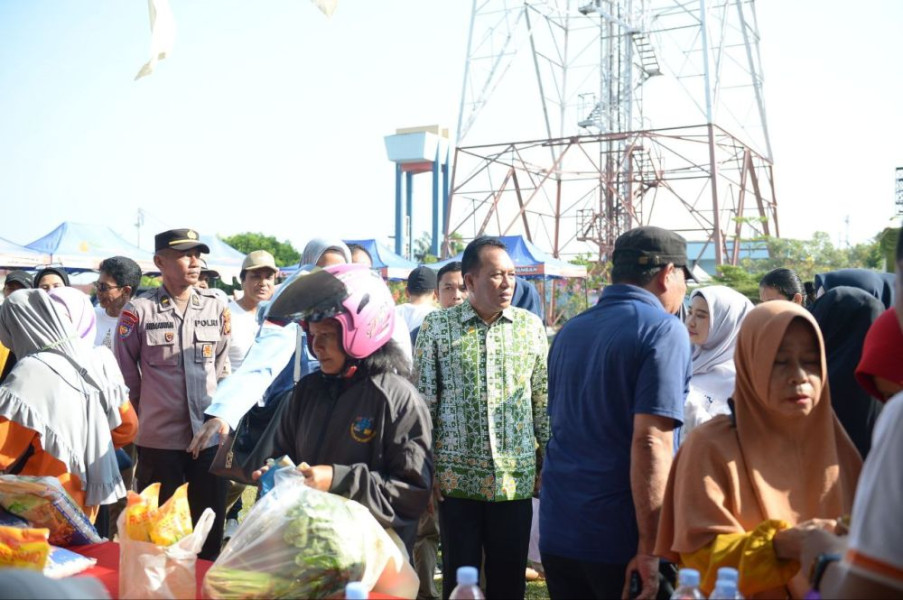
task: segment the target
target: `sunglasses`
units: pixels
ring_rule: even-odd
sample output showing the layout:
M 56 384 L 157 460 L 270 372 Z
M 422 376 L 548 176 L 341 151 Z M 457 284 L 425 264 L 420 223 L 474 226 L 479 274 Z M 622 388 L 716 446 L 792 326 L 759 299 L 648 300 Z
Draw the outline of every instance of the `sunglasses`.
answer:
M 107 292 L 114 289 L 120 289 L 125 286 L 110 285 L 105 283 L 99 282 L 95 282 L 93 285 L 96 290 L 103 293 Z

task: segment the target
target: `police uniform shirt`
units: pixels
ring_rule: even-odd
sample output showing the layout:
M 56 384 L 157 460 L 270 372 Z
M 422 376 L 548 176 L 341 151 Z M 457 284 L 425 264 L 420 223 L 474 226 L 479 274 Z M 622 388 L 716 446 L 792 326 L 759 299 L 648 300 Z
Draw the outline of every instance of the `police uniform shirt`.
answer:
M 218 381 L 229 373 L 228 352 L 231 326 L 229 309 L 210 291 L 192 288 L 184 314 L 180 314 L 175 302 L 163 286 L 131 300 L 122 311 L 119 320 L 115 353 L 130 393 L 130 399 L 138 411 L 139 429 L 135 444 L 148 448 L 185 450 L 204 422 L 204 411 L 209 406 Z

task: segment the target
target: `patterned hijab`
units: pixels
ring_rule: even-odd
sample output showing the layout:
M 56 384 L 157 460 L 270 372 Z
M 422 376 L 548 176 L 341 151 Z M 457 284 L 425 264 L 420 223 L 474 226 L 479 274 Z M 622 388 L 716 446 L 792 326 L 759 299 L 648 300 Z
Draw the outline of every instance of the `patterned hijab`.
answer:
M 0 341 L 14 352 L 19 360 L 0 387 L 0 415 L 36 432 L 40 436 L 43 449 L 66 465 L 68 471 L 79 478 L 85 491 L 85 505 L 92 506 L 111 503 L 124 496 L 126 491 L 119 473 L 110 431 L 121 423 L 117 405 L 110 398 L 113 389 L 123 390 L 108 379 L 90 344 L 79 338 L 65 309 L 41 289 L 17 290 L 0 307 Z

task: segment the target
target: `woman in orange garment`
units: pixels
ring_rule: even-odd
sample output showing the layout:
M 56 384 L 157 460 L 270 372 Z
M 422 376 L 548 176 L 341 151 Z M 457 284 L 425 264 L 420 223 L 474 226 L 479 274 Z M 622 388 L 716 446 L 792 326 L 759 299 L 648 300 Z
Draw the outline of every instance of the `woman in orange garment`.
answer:
M 120 477 L 114 449 L 130 442 L 137 432 L 137 418 L 127 399 L 127 391 L 112 355 L 106 357 L 78 334 L 90 339 L 94 314 L 86 295 L 72 288 L 59 288 L 53 297 L 42 290 L 23 290 L 10 295 L 0 308 L 0 341 L 14 352 L 19 361 L 0 386 L 0 468 L 6 473 L 39 476 L 55 476 L 93 521 L 100 505 L 114 502 L 125 495 L 125 488 Z
M 740 328 L 735 355 L 737 373 L 731 415 L 722 415 L 694 429 L 678 453 L 671 470 L 662 509 L 655 554 L 701 572 L 703 592 L 712 593 L 718 567 L 731 566 L 740 570 L 739 588 L 744 597 L 802 598 L 810 588 L 795 559 L 805 532 L 813 528 L 834 529 L 837 519 L 850 513 L 862 460 L 831 409 L 823 340 L 815 319 L 803 308 L 785 300 L 763 303 L 748 313 Z

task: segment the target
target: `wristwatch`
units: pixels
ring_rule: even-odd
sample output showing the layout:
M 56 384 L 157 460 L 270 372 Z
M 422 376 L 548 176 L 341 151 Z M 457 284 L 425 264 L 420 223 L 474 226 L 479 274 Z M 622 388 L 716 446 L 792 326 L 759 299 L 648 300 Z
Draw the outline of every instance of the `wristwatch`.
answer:
M 820 553 L 813 562 L 810 570 L 809 579 L 813 591 L 819 591 L 822 578 L 828 567 L 833 562 L 841 560 L 841 555 L 836 553 Z

